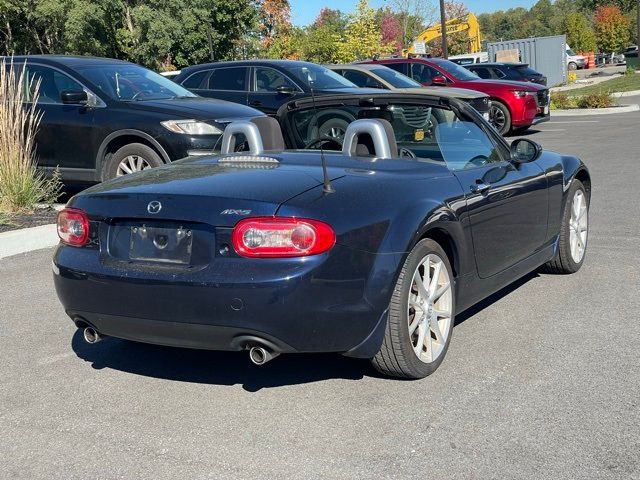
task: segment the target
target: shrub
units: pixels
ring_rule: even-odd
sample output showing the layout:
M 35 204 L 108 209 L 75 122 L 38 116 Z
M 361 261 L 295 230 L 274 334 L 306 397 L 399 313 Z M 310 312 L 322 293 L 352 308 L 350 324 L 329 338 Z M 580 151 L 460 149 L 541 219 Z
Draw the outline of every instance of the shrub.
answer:
M 551 102 L 550 107 L 552 110 L 561 109 L 568 109 L 577 108 L 576 98 L 569 96 L 563 92 L 555 92 L 551 94 Z
M 625 71 L 625 75 L 634 75 L 636 74 L 636 70 L 633 66 L 629 65 L 628 64 Z
M 610 93 L 604 92 L 598 92 L 581 96 L 577 98 L 577 104 L 578 108 L 603 108 L 610 107 L 615 105 L 615 101 Z
M 34 92 L 30 104 L 25 104 L 24 69 L 17 76 L 13 62 L 3 59 L 0 63 L 0 210 L 6 213 L 27 211 L 40 202 L 53 203 L 60 195 L 62 188 L 60 178 L 57 172 L 50 180 L 35 166 L 35 135 L 39 126 L 41 116 L 36 106 L 38 95 L 39 83 L 27 86 Z

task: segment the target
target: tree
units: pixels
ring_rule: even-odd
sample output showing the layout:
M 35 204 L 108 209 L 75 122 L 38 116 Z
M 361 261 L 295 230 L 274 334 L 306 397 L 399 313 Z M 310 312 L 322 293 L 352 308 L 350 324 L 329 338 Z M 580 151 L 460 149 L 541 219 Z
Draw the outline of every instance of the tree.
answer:
M 399 53 L 402 51 L 403 43 L 402 39 L 403 35 L 402 26 L 397 16 L 387 10 L 383 12 L 380 26 L 383 45 L 384 44 L 393 46 L 394 53 Z
M 390 53 L 394 49 L 393 45 L 383 43 L 382 36 L 379 26 L 376 21 L 376 11 L 368 5 L 368 0 L 359 0 L 356 11 L 351 17 L 346 29 L 344 41 L 340 42 L 339 53 L 340 60 L 347 62 L 372 58 Z
M 390 0 L 391 9 L 396 14 L 401 26 L 403 45 L 408 45 L 420 32 L 424 30 L 426 25 L 432 24 L 438 18 L 438 11 L 433 0 Z
M 614 6 L 600 6 L 596 11 L 594 18 L 594 24 L 597 43 L 600 50 L 604 52 L 617 52 L 622 50 L 629 43 L 630 29 L 629 31 L 630 24 L 629 20 L 623 15 L 618 7 Z
M 268 48 L 278 35 L 291 35 L 290 6 L 288 0 L 260 0 L 259 4 L 261 31 L 264 46 Z
M 575 51 L 590 52 L 595 51 L 596 47 L 596 37 L 586 17 L 582 13 L 576 12 L 571 12 L 565 17 L 563 27 L 567 37 L 567 42 Z

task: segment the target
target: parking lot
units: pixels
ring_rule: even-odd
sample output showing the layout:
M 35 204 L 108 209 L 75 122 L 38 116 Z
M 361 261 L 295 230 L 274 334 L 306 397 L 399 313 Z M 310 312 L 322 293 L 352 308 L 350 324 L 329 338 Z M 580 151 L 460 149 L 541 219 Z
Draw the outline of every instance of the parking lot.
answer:
M 85 344 L 57 301 L 51 280 L 51 249 L 0 260 L 4 287 L 0 294 L 0 459 L 0 478 L 123 478 L 132 479 L 183 478 L 539 478 L 562 479 L 640 478 L 640 322 L 640 264 L 639 141 L 640 112 L 630 114 L 586 117 L 560 117 L 533 129 L 529 136 L 548 149 L 580 155 L 592 171 L 593 189 L 589 246 L 586 263 L 579 273 L 568 277 L 533 273 L 459 317 L 450 349 L 441 369 L 423 381 L 402 381 L 380 378 L 366 362 L 332 355 L 282 356 L 262 367 L 251 366 L 247 354 L 181 350 L 108 339 L 92 347 Z M 626 98 L 625 103 L 640 103 L 640 98 Z

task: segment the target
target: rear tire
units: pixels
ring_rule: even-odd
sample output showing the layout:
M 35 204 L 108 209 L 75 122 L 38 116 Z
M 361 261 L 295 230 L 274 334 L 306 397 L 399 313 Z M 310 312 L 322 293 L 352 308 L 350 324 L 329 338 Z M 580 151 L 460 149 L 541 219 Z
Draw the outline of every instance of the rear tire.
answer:
M 584 261 L 588 240 L 588 222 L 589 198 L 583 184 L 578 180 L 574 179 L 567 195 L 563 209 L 561 226 L 557 253 L 553 260 L 543 265 L 543 271 L 556 274 L 569 274 L 577 272 L 581 267 Z
M 138 143 L 132 143 L 124 146 L 117 150 L 107 161 L 104 166 L 102 180 L 109 180 L 127 174 L 156 167 L 163 165 L 162 159 L 153 149 L 146 145 Z
M 573 62 L 570 62 L 568 65 L 568 69 L 572 71 L 574 71 L 578 69 L 578 67 L 577 63 Z
M 395 377 L 415 379 L 423 378 L 434 372 L 442 363 L 449 345 L 453 328 L 455 307 L 453 275 L 449 261 L 443 249 L 431 239 L 424 239 L 417 244 L 406 259 L 398 279 L 390 302 L 386 330 L 381 348 L 372 360 L 373 366 L 381 373 Z M 420 286 L 417 280 L 418 275 L 420 279 Z
M 490 122 L 498 131 L 503 136 L 507 134 L 511 131 L 512 121 L 511 113 L 510 112 L 506 105 L 499 101 L 492 100 L 490 112 Z

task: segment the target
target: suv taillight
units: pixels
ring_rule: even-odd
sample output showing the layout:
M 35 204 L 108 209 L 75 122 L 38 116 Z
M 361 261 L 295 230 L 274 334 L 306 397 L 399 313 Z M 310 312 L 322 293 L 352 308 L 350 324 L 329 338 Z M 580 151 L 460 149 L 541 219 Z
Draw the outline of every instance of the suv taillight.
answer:
M 57 222 L 57 227 L 58 235 L 62 242 L 68 245 L 78 247 L 83 246 L 87 243 L 89 235 L 89 221 L 85 212 L 78 209 L 66 208 L 58 213 Z
M 281 257 L 299 257 L 319 254 L 327 251 L 332 248 L 335 243 L 335 233 L 329 225 L 315 220 L 284 217 L 260 217 L 241 220 L 236 224 L 232 236 L 232 243 L 234 248 L 239 255 L 246 257 L 276 258 Z

